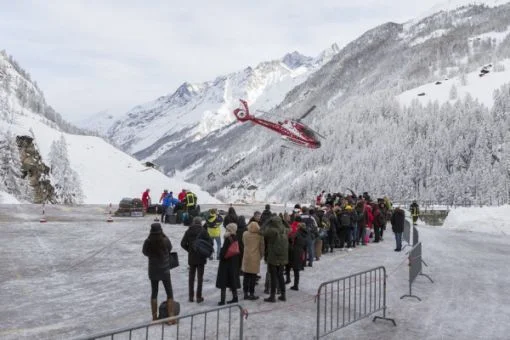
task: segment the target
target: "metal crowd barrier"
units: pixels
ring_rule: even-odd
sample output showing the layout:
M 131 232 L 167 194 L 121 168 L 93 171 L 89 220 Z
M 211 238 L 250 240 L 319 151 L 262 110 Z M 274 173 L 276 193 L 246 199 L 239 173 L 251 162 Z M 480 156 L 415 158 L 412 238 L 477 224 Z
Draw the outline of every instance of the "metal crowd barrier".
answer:
M 357 273 L 352 275 L 322 283 L 318 289 L 317 300 L 317 314 L 316 339 L 318 339 L 365 318 L 379 311 L 383 311 L 383 316 L 375 316 L 372 320 L 381 319 L 389 320 L 396 326 L 395 319 L 386 318 L 386 268 L 382 266 L 373 269 Z
M 411 224 L 406 218 L 404 221 L 404 228 L 402 237 L 403 239 L 407 244 L 404 244 L 402 248 L 402 250 L 404 249 L 411 244 L 411 240 L 410 242 L 411 236 Z
M 405 297 L 413 297 L 421 301 L 421 299 L 417 296 L 412 294 L 412 284 L 416 279 L 419 274 L 426 277 L 433 283 L 434 281 L 427 275 L 422 273 L 422 262 L 423 264 L 422 255 L 422 245 L 419 241 L 412 249 L 409 253 L 409 294 L 402 295 L 400 299 L 402 299 Z
M 103 339 L 127 339 L 131 340 L 146 339 L 170 339 L 174 340 L 181 339 L 243 339 L 243 322 L 247 315 L 246 311 L 238 304 L 231 304 L 207 310 L 170 318 L 163 319 L 120 329 L 97 334 L 80 338 L 80 340 Z M 175 320 L 178 322 L 174 325 L 167 325 L 168 320 Z

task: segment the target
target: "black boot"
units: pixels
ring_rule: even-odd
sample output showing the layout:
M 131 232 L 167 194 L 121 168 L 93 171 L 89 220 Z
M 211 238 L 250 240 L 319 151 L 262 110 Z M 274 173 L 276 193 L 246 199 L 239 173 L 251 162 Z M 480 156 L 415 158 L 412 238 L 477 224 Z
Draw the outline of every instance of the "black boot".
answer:
M 274 295 L 269 295 L 271 296 L 263 300 L 266 302 L 270 302 L 272 303 L 276 302 L 275 297 Z
M 283 301 L 285 302 L 286 300 L 286 292 L 284 291 L 282 291 L 280 297 L 279 295 L 278 300 Z
M 220 302 L 218 302 L 218 305 L 223 306 L 221 305 L 225 305 L 226 291 L 227 290 L 223 288 L 221 289 Z
M 290 274 L 290 270 L 288 271 L 286 271 L 286 277 L 285 284 L 287 284 L 291 283 Z
M 237 289 L 232 289 L 232 294 L 233 298 L 231 300 L 227 301 L 227 304 L 238 303 L 238 300 Z

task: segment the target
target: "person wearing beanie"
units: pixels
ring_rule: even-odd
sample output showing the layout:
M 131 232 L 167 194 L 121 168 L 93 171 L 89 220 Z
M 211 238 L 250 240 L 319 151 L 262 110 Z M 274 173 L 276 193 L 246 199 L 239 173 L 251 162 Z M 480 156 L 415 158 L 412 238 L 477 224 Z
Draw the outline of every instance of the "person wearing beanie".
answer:
M 167 297 L 168 316 L 173 318 L 174 314 L 173 288 L 172 290 L 170 271 L 170 253 L 172 249 L 172 245 L 170 241 L 163 232 L 160 223 L 152 223 L 149 235 L 143 245 L 142 251 L 144 255 L 148 257 L 148 275 L 151 282 L 151 303 L 152 319 L 157 321 L 157 311 L 158 307 L 157 298 L 159 281 L 162 281 Z M 172 320 L 168 324 L 175 324 L 176 320 Z
M 197 278 L 196 302 L 200 303 L 204 301 L 202 294 L 203 278 L 207 258 L 200 255 L 195 249 L 194 244 L 197 239 L 203 239 L 213 247 L 213 242 L 208 233 L 202 226 L 202 221 L 201 217 L 194 217 L 190 226 L 186 231 L 181 241 L 181 247 L 188 252 L 188 263 L 189 267 L 188 278 L 189 302 L 193 302 L 195 297 L 194 288 L 195 274 Z
M 223 245 L 220 251 L 219 259 L 219 263 L 216 282 L 216 287 L 220 289 L 221 296 L 218 305 L 224 305 L 226 297 L 226 289 L 229 288 L 232 293 L 232 299 L 226 302 L 229 304 L 238 302 L 237 289 L 241 288 L 241 285 L 239 275 L 240 266 L 239 265 L 240 257 L 239 253 L 228 258 L 225 257 L 230 247 L 233 243 L 239 244 L 236 233 L 237 231 L 237 224 L 231 223 L 226 226 L 226 231 L 224 235 L 224 240 Z
M 267 221 L 272 217 L 272 213 L 270 209 L 270 205 L 266 203 L 264 211 L 262 213 L 259 224 L 262 230 L 263 230 Z

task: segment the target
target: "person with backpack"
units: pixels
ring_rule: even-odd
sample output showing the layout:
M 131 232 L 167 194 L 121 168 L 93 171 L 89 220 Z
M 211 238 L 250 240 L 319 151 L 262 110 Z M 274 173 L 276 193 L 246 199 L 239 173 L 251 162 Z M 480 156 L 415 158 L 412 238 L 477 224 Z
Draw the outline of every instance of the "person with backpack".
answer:
M 373 209 L 374 223 L 373 221 L 374 229 L 374 235 L 375 237 L 374 242 L 377 243 L 382 240 L 381 237 L 381 232 L 383 228 L 386 223 L 386 217 L 384 213 L 379 206 L 379 205 L 375 204 L 373 205 Z
M 337 231 L 337 234 L 339 238 L 339 248 L 343 249 L 346 244 L 348 245 L 348 240 L 349 242 L 348 236 L 352 223 L 352 207 L 347 205 L 342 209 L 337 211 L 338 224 L 339 228 Z M 349 247 L 344 248 L 348 249 Z
M 152 223 L 149 236 L 144 242 L 142 250 L 143 254 L 148 257 L 148 276 L 151 283 L 151 308 L 153 321 L 158 319 L 158 305 L 157 301 L 159 281 L 162 281 L 167 297 L 167 308 L 169 318 L 174 316 L 174 309 L 173 292 L 170 273 L 170 253 L 172 249 L 172 245 L 168 237 L 164 234 L 160 223 Z M 175 324 L 176 320 L 172 320 L 168 324 Z
M 318 236 L 318 227 L 315 219 L 310 215 L 309 216 L 309 211 L 308 207 L 303 207 L 301 217 L 302 222 L 306 225 L 307 231 L 307 247 L 306 249 L 308 262 L 308 266 L 311 267 L 313 266 L 313 262 L 315 255 L 315 240 Z
M 217 254 L 216 258 L 218 261 L 220 257 L 221 243 L 221 227 L 223 220 L 221 216 L 217 213 L 216 209 L 210 209 L 207 217 L 204 226 L 208 232 L 211 238 L 216 244 L 216 254 Z M 209 259 L 213 260 L 212 254 Z
M 329 222 L 329 227 L 327 231 L 327 238 L 325 241 L 325 249 L 328 250 L 328 247 L 331 253 L 334 251 L 336 235 L 336 232 L 338 228 L 338 222 L 335 214 L 333 211 L 332 207 L 328 205 L 326 205 L 326 210 L 324 215 L 324 219 L 328 222 Z
M 230 288 L 233 298 L 225 303 L 229 304 L 238 302 L 237 289 L 241 288 L 241 285 L 239 277 L 239 263 L 240 258 L 239 256 L 237 234 L 236 236 L 237 226 L 234 222 L 226 226 L 227 230 L 224 235 L 224 242 L 219 255 L 219 263 L 216 282 L 216 287 L 220 289 L 221 295 L 218 305 L 224 305 L 226 297 L 226 289 Z M 234 250 L 237 243 L 237 251 Z
M 254 293 L 257 277 L 260 271 L 260 263 L 264 256 L 264 251 L 265 247 L 264 243 L 264 239 L 260 233 L 260 227 L 256 220 L 251 220 L 246 229 L 242 235 L 243 245 L 244 243 L 244 253 L 242 259 L 243 284 L 244 300 L 256 300 L 260 297 L 254 295 Z
M 203 229 L 201 217 L 194 217 L 191 224 L 185 232 L 181 241 L 181 246 L 188 254 L 188 263 L 189 267 L 188 278 L 189 302 L 193 302 L 195 297 L 194 286 L 195 276 L 197 276 L 196 302 L 200 303 L 204 301 L 202 294 L 203 280 L 205 265 L 207 262 L 207 258 L 214 252 L 213 242 L 206 230 Z
M 270 296 L 263 301 L 268 302 L 276 302 L 275 298 L 277 285 L 280 287 L 280 296 L 277 298 L 281 301 L 286 301 L 286 296 L 284 278 L 284 268 L 288 261 L 288 244 L 287 231 L 280 217 L 276 216 L 272 216 L 266 223 L 266 227 L 263 232 L 262 231 L 267 247 L 267 259 L 268 269 L 271 277 L 270 282 Z

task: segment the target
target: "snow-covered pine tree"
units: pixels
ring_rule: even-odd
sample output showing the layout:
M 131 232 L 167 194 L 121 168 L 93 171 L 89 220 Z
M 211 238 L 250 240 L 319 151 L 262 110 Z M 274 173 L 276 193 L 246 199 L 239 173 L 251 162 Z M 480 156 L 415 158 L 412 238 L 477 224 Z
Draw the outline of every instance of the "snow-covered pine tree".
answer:
M 21 163 L 18 148 L 15 141 L 15 137 L 10 133 L 8 132 L 5 134 L 0 133 L 0 190 L 5 191 L 23 201 L 31 202 L 33 200 L 32 195 L 32 191 L 27 181 L 23 180 L 23 175 L 21 171 Z
M 51 146 L 49 157 L 52 178 L 52 182 L 55 188 L 55 192 L 58 202 L 65 204 L 78 204 L 83 202 L 83 194 L 78 174 L 71 168 L 68 156 L 67 144 L 64 135 L 62 134 L 59 140 L 54 141 Z

